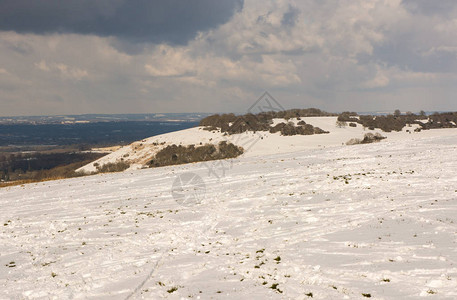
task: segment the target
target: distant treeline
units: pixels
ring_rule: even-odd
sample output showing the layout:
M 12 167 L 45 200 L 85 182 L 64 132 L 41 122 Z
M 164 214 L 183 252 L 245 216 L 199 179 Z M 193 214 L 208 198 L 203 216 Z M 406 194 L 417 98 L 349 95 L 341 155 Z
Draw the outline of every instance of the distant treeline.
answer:
M 417 124 L 421 127 L 417 129 L 417 131 L 430 129 L 447 128 L 457 128 L 457 112 L 435 113 L 428 116 L 423 112 L 419 114 L 414 114 L 409 112 L 405 114 L 401 114 L 398 110 L 394 114 L 374 116 L 368 115 L 358 115 L 354 112 L 343 112 L 338 117 L 338 121 L 343 122 L 347 122 L 358 123 L 371 130 L 378 128 L 385 132 L 400 131 L 409 124 Z
M 457 128 L 457 112 L 434 113 L 428 116 L 422 111 L 418 114 L 408 112 L 402 115 L 398 109 L 393 114 L 385 115 L 359 115 L 355 112 L 345 112 L 338 114 L 330 113 L 314 108 L 307 109 L 295 109 L 273 112 L 264 112 L 257 114 L 247 114 L 243 115 L 227 114 L 217 114 L 209 116 L 201 120 L 199 125 L 204 126 L 206 130 L 221 130 L 222 133 L 233 134 L 249 131 L 268 131 L 272 133 L 279 132 L 283 135 L 294 135 L 299 134 L 304 135 L 324 133 L 329 133 L 319 128 L 316 128 L 306 123 L 302 120 L 295 125 L 289 122 L 278 124 L 272 127 L 273 119 L 284 119 L 287 121 L 295 118 L 299 120 L 304 117 L 338 116 L 338 122 L 349 122 L 352 127 L 357 123 L 371 130 L 378 128 L 386 132 L 397 131 L 401 131 L 406 125 L 417 124 L 420 126 L 416 131 L 441 128 Z
M 221 130 L 222 133 L 233 134 L 242 133 L 248 131 L 258 131 L 281 132 L 282 135 L 294 135 L 298 134 L 305 135 L 324 133 L 329 133 L 319 128 L 315 128 L 311 125 L 306 123 L 302 120 L 296 125 L 289 123 L 282 123 L 278 124 L 274 127 L 270 126 L 273 124 L 273 119 L 283 119 L 288 120 L 294 118 L 300 119 L 302 117 L 329 116 L 337 116 L 337 114 L 330 113 L 314 108 L 307 109 L 295 109 L 280 111 L 262 112 L 258 114 L 253 114 L 249 113 L 244 115 L 226 114 L 208 116 L 200 121 L 200 126 L 204 126 L 208 130 Z
M 29 180 L 38 181 L 53 178 L 65 178 L 78 176 L 75 171 L 78 168 L 107 154 L 78 152 L 70 152 L 68 153 L 31 153 L 9 154 L 0 154 L 0 178 L 2 182 L 21 180 Z

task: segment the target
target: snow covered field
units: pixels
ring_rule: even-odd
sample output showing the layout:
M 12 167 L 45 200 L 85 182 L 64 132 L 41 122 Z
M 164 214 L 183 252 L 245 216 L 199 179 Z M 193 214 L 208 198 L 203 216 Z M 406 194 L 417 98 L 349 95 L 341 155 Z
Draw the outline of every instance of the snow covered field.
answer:
M 415 299 L 423 296 L 435 299 L 457 299 L 457 130 L 433 130 L 415 138 L 396 138 L 394 133 L 385 141 L 375 144 L 313 149 L 300 149 L 293 152 L 241 158 L 230 161 L 194 164 L 100 175 L 0 189 L 0 219 L 2 227 L 0 238 L 0 299 L 153 299 L 157 298 L 228 299 L 353 299 Z M 202 180 L 196 185 L 175 189 L 174 198 L 170 190 L 180 184 L 176 177 L 186 173 Z
M 104 157 L 77 170 L 89 173 L 97 171 L 94 163 L 101 165 L 119 162 L 121 159 L 131 164 L 131 170 L 144 167 L 158 151 L 169 145 L 182 145 L 217 144 L 221 141 L 227 141 L 244 148 L 246 152 L 244 156 L 253 157 L 283 153 L 289 153 L 309 149 L 314 149 L 339 146 L 354 138 L 363 139 L 364 133 L 379 133 L 393 141 L 407 139 L 412 140 L 420 138 L 433 136 L 454 135 L 456 131 L 452 129 L 430 130 L 425 130 L 419 133 L 413 131 L 419 126 L 414 124 L 410 127 L 406 127 L 400 132 L 383 133 L 380 129 L 372 130 L 366 130 L 358 123 L 356 128 L 348 126 L 341 128 L 336 125 L 337 117 L 302 117 L 306 123 L 330 132 L 329 134 L 282 136 L 278 133 L 260 132 L 255 133 L 249 132 L 225 136 L 219 131 L 210 132 L 201 127 L 197 127 L 156 136 L 144 139 L 123 147 Z M 273 125 L 283 122 L 288 123 L 283 119 L 274 119 Z M 297 123 L 297 119 L 290 119 L 289 121 Z

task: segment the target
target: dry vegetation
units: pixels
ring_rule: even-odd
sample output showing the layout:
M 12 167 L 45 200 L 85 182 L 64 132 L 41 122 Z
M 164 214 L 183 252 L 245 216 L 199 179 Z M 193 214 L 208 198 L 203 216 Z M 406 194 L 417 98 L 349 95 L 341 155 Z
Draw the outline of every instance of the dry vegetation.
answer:
M 151 160 L 149 164 L 150 167 L 157 167 L 182 164 L 205 161 L 233 158 L 237 157 L 243 153 L 243 148 L 234 145 L 234 144 L 223 141 L 218 144 L 217 146 L 209 144 L 196 147 L 194 145 L 184 146 L 171 145 L 164 148 L 157 153 Z
M 368 115 L 362 115 L 358 116 L 356 112 L 344 112 L 338 116 L 338 122 L 351 122 L 352 125 L 357 123 L 371 130 L 378 128 L 385 132 L 400 131 L 406 126 L 413 124 L 417 124 L 421 127 L 417 131 L 430 129 L 445 128 L 457 128 L 457 112 L 441 113 L 435 113 L 427 117 L 423 111 L 419 114 L 414 114 L 409 112 L 405 114 L 400 114 L 398 110 L 394 114 L 374 116 Z
M 366 144 L 371 143 L 378 142 L 384 139 L 386 139 L 387 138 L 378 133 L 375 134 L 371 133 L 366 133 L 363 139 L 360 139 L 354 138 L 345 143 L 347 144 L 346 145 Z
M 0 187 L 28 183 L 82 176 L 83 174 L 75 172 L 75 170 L 89 163 L 94 160 L 104 156 L 104 154 L 95 153 L 73 152 L 53 152 L 49 153 L 4 153 L 0 155 Z
M 299 134 L 304 135 L 327 133 L 329 133 L 319 128 L 315 128 L 311 125 L 301 121 L 296 126 L 292 123 L 280 123 L 273 127 L 271 127 L 274 118 L 279 118 L 287 120 L 294 118 L 300 119 L 302 117 L 325 116 L 336 116 L 336 114 L 329 113 L 313 108 L 308 109 L 297 109 L 275 112 L 263 112 L 255 115 L 253 114 L 248 114 L 237 116 L 233 114 L 218 114 L 206 117 L 200 122 L 200 126 L 204 126 L 206 130 L 214 131 L 215 130 L 221 130 L 222 133 L 233 134 L 242 133 L 248 131 L 268 131 L 273 133 L 277 132 L 281 132 L 282 135 L 295 135 Z
M 91 174 L 104 173 L 117 172 L 121 172 L 129 168 L 130 166 L 127 162 L 121 161 L 117 161 L 119 162 L 112 163 L 108 163 L 101 166 L 97 163 L 94 164 L 97 170 L 97 172 Z
M 282 136 L 303 135 L 308 135 L 328 133 L 330 133 L 321 129 L 305 123 L 304 121 L 300 121 L 297 127 L 295 124 L 290 122 L 286 124 L 284 123 L 280 123 L 273 127 L 270 127 L 269 132 L 272 133 L 280 132 Z

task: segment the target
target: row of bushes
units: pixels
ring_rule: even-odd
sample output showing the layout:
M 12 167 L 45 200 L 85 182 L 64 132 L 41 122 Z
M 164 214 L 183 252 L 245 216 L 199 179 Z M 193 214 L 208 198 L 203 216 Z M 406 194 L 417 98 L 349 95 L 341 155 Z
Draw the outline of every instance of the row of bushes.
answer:
M 344 112 L 338 116 L 338 122 L 347 122 L 358 123 L 371 130 L 378 128 L 385 132 L 400 131 L 409 124 L 416 124 L 420 125 L 422 129 L 451 128 L 457 128 L 457 112 L 449 113 L 435 113 L 427 117 L 424 112 L 418 115 L 412 113 L 402 114 L 397 113 L 394 115 L 378 115 L 380 116 L 363 115 L 356 117 L 358 115 L 353 112 Z M 429 118 L 428 122 L 425 121 Z
M 422 128 L 425 129 L 446 128 L 456 128 L 457 126 L 457 112 L 450 112 L 446 113 L 436 113 L 429 116 L 430 121 L 428 123 L 422 124 Z
M 283 125 L 277 124 L 275 129 L 271 128 L 272 120 L 276 118 L 280 118 L 288 120 L 292 118 L 323 116 L 337 116 L 334 114 L 329 113 L 313 108 L 307 109 L 296 109 L 274 112 L 264 112 L 257 114 L 248 114 L 237 116 L 234 114 L 218 114 L 206 117 L 200 121 L 200 126 L 204 126 L 206 130 L 220 130 L 224 133 L 233 134 L 242 133 L 248 131 L 261 131 L 280 132 L 284 135 L 304 134 L 327 133 L 320 129 L 313 130 L 309 125 L 305 128 L 292 126 L 291 124 L 282 123 Z M 302 126 L 306 124 L 298 124 Z
M 149 167 L 157 167 L 190 163 L 231 158 L 234 158 L 242 154 L 244 151 L 242 147 L 235 146 L 234 144 L 223 141 L 216 145 L 208 144 L 196 147 L 194 145 L 184 146 L 180 145 L 178 146 L 173 144 L 164 148 L 157 153 L 149 163 Z

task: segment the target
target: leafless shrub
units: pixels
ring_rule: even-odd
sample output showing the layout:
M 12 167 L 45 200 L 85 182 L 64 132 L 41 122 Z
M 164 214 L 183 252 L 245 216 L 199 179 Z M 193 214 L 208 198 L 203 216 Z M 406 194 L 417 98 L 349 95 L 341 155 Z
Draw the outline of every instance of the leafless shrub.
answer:
M 342 121 L 338 120 L 336 122 L 336 126 L 339 128 L 345 128 L 347 126 L 347 122 L 346 121 Z
M 366 144 L 371 143 L 378 142 L 386 138 L 387 137 L 385 137 L 378 133 L 372 134 L 374 133 L 366 133 L 363 139 L 354 138 L 345 143 L 347 144 L 346 145 Z

